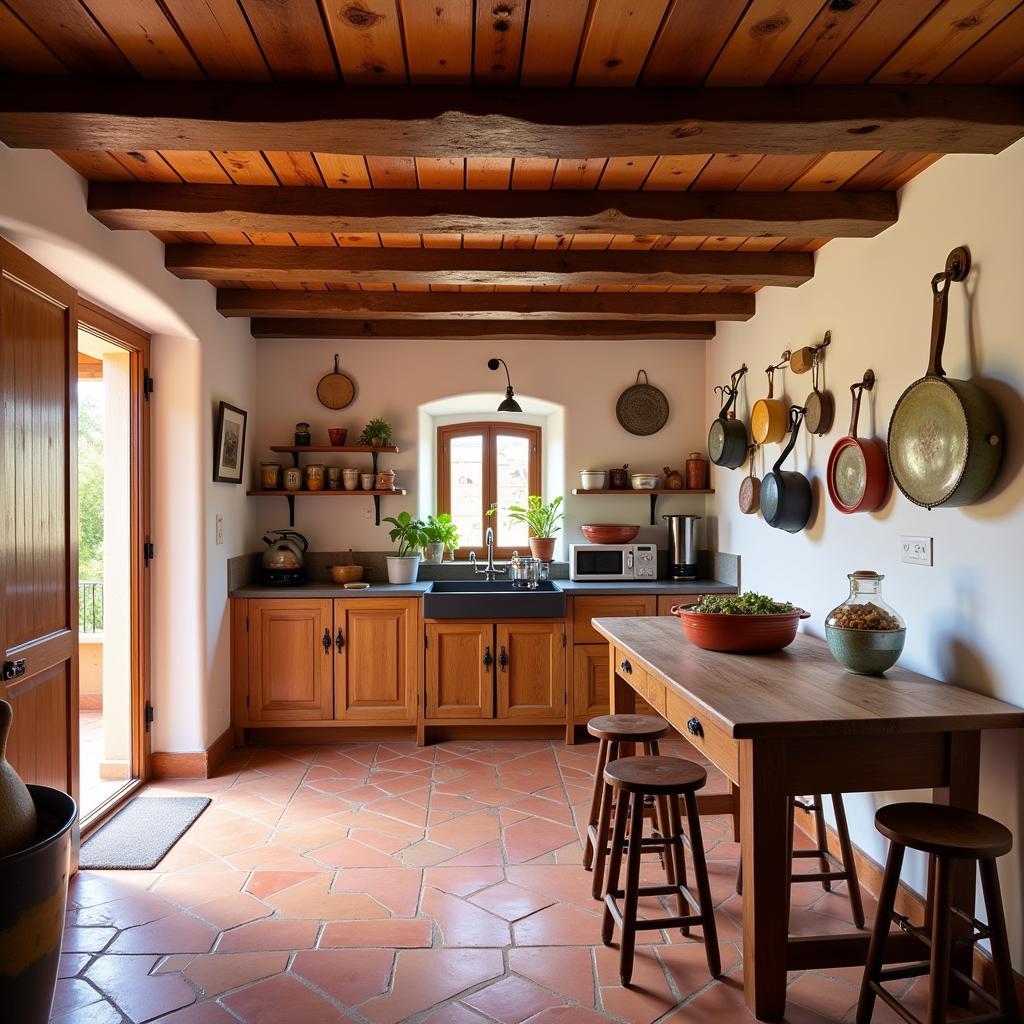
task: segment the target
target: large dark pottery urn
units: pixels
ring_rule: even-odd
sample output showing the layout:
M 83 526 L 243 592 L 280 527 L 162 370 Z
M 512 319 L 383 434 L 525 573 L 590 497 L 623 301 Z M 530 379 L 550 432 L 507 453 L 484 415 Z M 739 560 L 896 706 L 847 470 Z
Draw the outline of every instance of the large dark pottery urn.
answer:
M 37 812 L 38 828 L 35 844 L 16 853 L 0 858 L 0 1019 L 26 1024 L 45 1024 L 49 1019 L 58 971 L 68 887 L 72 831 L 78 811 L 74 798 L 60 791 L 46 786 L 28 785 Z

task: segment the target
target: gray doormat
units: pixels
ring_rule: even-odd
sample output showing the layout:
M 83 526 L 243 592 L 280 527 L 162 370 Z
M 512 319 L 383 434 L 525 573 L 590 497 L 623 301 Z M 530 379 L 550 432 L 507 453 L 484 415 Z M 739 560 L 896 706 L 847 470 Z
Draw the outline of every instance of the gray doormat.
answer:
M 160 862 L 212 801 L 205 797 L 143 797 L 133 799 L 85 841 L 80 850 L 80 867 L 84 869 L 152 869 Z

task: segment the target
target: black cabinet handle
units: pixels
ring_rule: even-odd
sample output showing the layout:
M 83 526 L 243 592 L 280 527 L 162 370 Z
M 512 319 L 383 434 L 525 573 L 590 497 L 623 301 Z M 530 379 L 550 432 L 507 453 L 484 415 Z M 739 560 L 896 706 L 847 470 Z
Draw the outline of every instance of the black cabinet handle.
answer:
M 483 657 L 483 665 L 488 668 L 493 664 L 493 658 L 489 646 L 485 646 L 485 651 Z
M 25 659 L 4 661 L 2 669 L 2 679 L 6 681 L 24 676 L 26 672 L 26 663 Z
M 623 673 L 628 674 L 632 674 L 632 669 L 631 665 L 629 661 L 625 659 L 620 662 L 620 668 Z
M 339 626 L 335 639 L 335 646 L 339 654 L 345 645 L 345 641 L 342 628 Z
M 509 660 L 508 655 L 504 646 L 501 646 L 498 660 L 501 671 L 504 672 Z
M 687 730 L 690 735 L 698 737 L 703 737 L 704 733 L 700 720 L 695 716 L 689 719 L 687 723 Z
M 321 642 L 324 650 L 325 655 L 329 655 L 332 647 L 332 642 L 329 628 L 325 628 Z

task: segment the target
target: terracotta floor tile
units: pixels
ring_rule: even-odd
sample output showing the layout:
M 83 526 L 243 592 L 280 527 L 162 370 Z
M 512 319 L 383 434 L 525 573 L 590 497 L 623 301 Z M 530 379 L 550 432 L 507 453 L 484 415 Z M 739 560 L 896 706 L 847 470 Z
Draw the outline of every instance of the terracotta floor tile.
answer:
M 435 1010 L 422 1020 L 420 1024 L 491 1024 L 491 1019 L 481 1016 L 462 1004 L 457 1003 L 450 1003 Z
M 72 1010 L 65 1014 L 51 1016 L 49 1024 L 123 1024 L 124 1018 L 121 1012 L 105 999 L 101 999 L 98 1001 Z
M 271 919 L 250 923 L 222 934 L 216 948 L 217 953 L 307 949 L 312 948 L 315 943 L 320 921 L 302 920 L 275 920 Z
M 503 974 L 504 968 L 501 951 L 493 949 L 431 949 L 402 951 L 398 954 L 391 993 L 369 1001 L 361 1007 L 361 1014 L 376 1024 L 395 1024 L 414 1014 L 432 1007 L 438 1003 L 470 988 Z
M 344 1005 L 354 1007 L 374 996 L 380 995 L 387 991 L 392 971 L 394 953 L 389 950 L 352 950 L 345 949 L 301 952 L 296 955 L 290 969 L 291 973 L 302 977 Z
M 172 903 L 156 895 L 146 892 L 137 892 L 125 897 L 78 910 L 75 914 L 75 924 L 81 926 L 107 926 L 119 929 L 127 928 L 147 923 L 176 912 L 178 908 Z
M 330 819 L 318 819 L 278 829 L 273 836 L 275 844 L 299 853 L 304 853 L 334 843 L 345 837 L 345 828 Z
M 471 902 L 508 921 L 515 921 L 551 905 L 555 900 L 513 884 L 505 882 L 479 892 L 470 898 Z
M 287 974 L 282 974 L 260 982 L 250 987 L 223 997 L 221 1002 L 248 1024 L 279 1024 L 283 1022 L 300 1021 L 304 1024 L 336 1024 L 341 1018 L 339 1012 L 333 1005 Z
M 98 952 L 104 949 L 116 934 L 116 930 L 109 927 L 65 927 L 63 936 L 62 951 L 67 952 Z
M 405 798 L 387 797 L 367 803 L 367 808 L 373 813 L 393 818 L 407 825 L 420 828 L 424 827 L 426 823 L 426 808 Z
M 787 990 L 787 999 L 794 1001 L 829 1018 L 837 1020 L 842 1019 L 857 1003 L 859 994 L 857 990 L 843 982 L 837 981 L 819 974 L 807 972 L 791 983 Z
M 527 818 L 504 829 L 503 837 L 508 863 L 513 864 L 525 863 L 540 855 L 564 846 L 577 839 L 575 828 L 538 818 Z
M 100 992 L 84 980 L 75 978 L 58 980 L 55 988 L 51 1014 L 56 1017 L 65 1014 L 69 1014 L 103 998 Z
M 194 913 L 219 930 L 224 930 L 269 916 L 273 911 L 259 900 L 248 893 L 239 892 L 230 894 L 203 904 L 194 909 Z
M 427 840 L 452 848 L 460 853 L 468 851 L 498 838 L 500 833 L 500 825 L 496 811 L 481 811 L 455 818 L 446 823 L 428 828 Z
M 92 957 L 87 953 L 61 953 L 58 972 L 58 978 L 71 978 L 76 976 L 87 966 Z
M 543 1011 L 531 1019 L 529 1024 L 599 1024 L 615 1019 L 597 1011 L 573 1006 L 556 1007 Z
M 665 1024 L 718 1024 L 728 1020 L 732 1024 L 754 1024 L 755 1019 L 748 1011 L 745 1002 L 741 977 L 730 976 L 712 984 L 692 1000 L 688 1002 L 665 1019 Z
M 335 843 L 318 849 L 309 854 L 310 859 L 335 867 L 397 867 L 399 863 L 396 858 L 357 841 L 346 838 Z
M 601 917 L 597 913 L 585 911 L 571 905 L 555 904 L 512 925 L 516 945 L 588 945 L 600 942 Z M 641 933 L 637 937 L 637 942 L 654 941 L 651 937 L 654 933 Z
M 433 887 L 459 896 L 467 896 L 487 886 L 502 881 L 505 874 L 500 866 L 483 865 L 479 866 L 457 866 L 441 865 L 427 868 L 424 874 L 424 883 Z
M 316 872 L 310 871 L 301 872 L 287 871 L 254 871 L 246 884 L 245 890 L 259 899 L 280 891 L 313 876 Z
M 506 870 L 508 880 L 523 887 L 540 893 L 562 903 L 571 903 L 591 911 L 598 905 L 591 895 L 592 875 L 573 866 L 510 865 Z
M 511 970 L 586 1007 L 595 1007 L 595 980 L 592 950 L 588 947 L 543 947 L 515 946 L 508 951 L 509 966 Z
M 595 949 L 602 1009 L 606 1012 L 629 1021 L 633 1024 L 650 1024 L 674 1008 L 676 1000 L 670 988 L 664 967 L 651 947 L 638 947 L 633 958 L 633 973 L 629 988 L 620 987 L 619 978 L 619 949 L 603 947 Z
M 502 947 L 512 943 L 508 922 L 456 896 L 428 888 L 423 891 L 421 902 L 421 913 L 436 920 L 442 934 L 442 941 L 445 946 L 470 947 Z
M 464 1003 L 479 1010 L 503 1024 L 519 1024 L 546 1009 L 564 1004 L 563 1000 L 529 981 L 512 975 L 463 998 Z
M 208 1002 L 194 1005 L 159 1018 L 159 1024 L 237 1024 L 237 1018 L 215 1003 Z
M 707 963 L 704 943 L 698 933 L 698 929 L 693 929 L 695 938 L 657 947 L 657 954 L 667 970 L 679 994 L 685 998 L 705 987 L 711 980 Z M 723 973 L 729 973 L 740 961 L 740 954 L 735 943 L 719 941 L 719 951 Z
M 305 881 L 267 897 L 265 902 L 284 918 L 298 918 L 314 920 L 363 920 L 388 917 L 387 910 L 365 893 L 345 892 L 330 892 L 333 873 L 321 873 Z
M 162 875 L 157 882 L 154 891 L 159 896 L 169 900 L 182 907 L 193 907 L 241 890 L 248 876 L 243 870 L 231 873 L 183 874 L 170 873 Z
M 393 855 L 411 844 L 408 839 L 360 828 L 352 828 L 348 837 L 385 854 Z
M 336 874 L 330 892 L 335 893 L 364 893 L 399 917 L 412 917 L 416 914 L 422 881 L 423 871 L 417 868 L 343 868 Z
M 445 862 L 447 866 L 460 867 L 500 866 L 505 863 L 500 842 L 496 842 L 488 843 L 466 853 L 451 857 Z
M 193 956 L 181 973 L 195 984 L 205 996 L 212 997 L 221 993 L 284 971 L 288 962 L 288 952 L 262 952 L 258 953 L 221 953 Z
M 134 1022 L 146 1021 L 194 1003 L 196 997 L 195 992 L 177 975 L 149 975 L 157 959 L 153 956 L 103 955 L 87 969 L 86 977 Z
M 185 952 L 205 953 L 210 950 L 217 936 L 217 929 L 182 912 L 178 912 L 153 922 L 124 930 L 117 937 L 108 948 L 110 953 L 153 954 L 165 954 Z
M 424 919 L 403 920 L 390 919 L 377 921 L 359 921 L 329 922 L 325 925 L 318 948 L 344 948 L 375 947 L 395 949 L 429 947 L 432 942 L 432 922 Z

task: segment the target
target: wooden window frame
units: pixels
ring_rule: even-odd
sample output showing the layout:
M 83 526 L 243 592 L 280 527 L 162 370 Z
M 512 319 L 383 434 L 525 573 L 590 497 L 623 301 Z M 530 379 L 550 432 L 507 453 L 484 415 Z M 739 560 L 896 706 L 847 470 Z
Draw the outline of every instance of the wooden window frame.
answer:
M 486 511 L 496 499 L 497 488 L 496 473 L 496 439 L 498 435 L 528 438 L 534 448 L 530 462 L 528 490 L 529 494 L 541 494 L 542 468 L 542 426 L 529 424 L 512 424 L 500 421 L 477 421 L 442 425 L 437 428 L 436 438 L 437 450 L 437 513 L 450 512 L 450 464 L 447 456 L 448 444 L 453 438 L 484 435 L 484 482 L 482 500 L 482 512 L 485 532 L 487 523 Z M 455 551 L 455 559 L 467 559 L 472 550 L 478 558 L 486 557 L 486 546 L 482 543 L 477 546 L 462 546 Z M 496 558 L 510 558 L 514 549 L 510 546 L 495 545 L 494 554 Z

